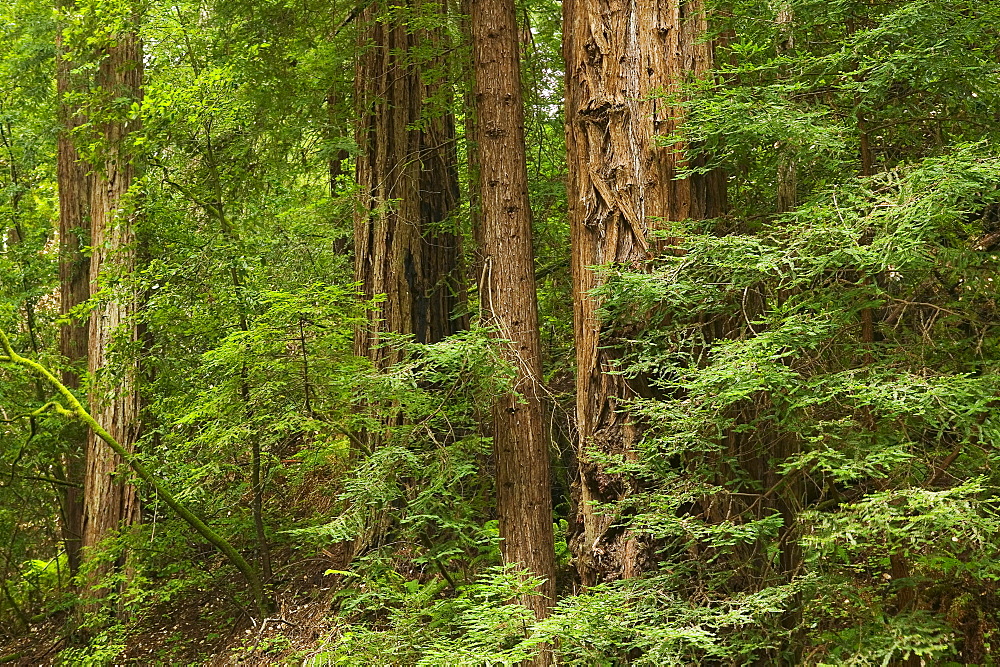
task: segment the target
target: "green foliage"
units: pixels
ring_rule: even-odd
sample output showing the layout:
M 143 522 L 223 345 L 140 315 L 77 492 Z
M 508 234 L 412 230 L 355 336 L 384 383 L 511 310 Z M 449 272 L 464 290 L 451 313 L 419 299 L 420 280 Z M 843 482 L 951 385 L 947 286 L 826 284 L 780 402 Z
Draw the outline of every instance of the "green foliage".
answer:
M 252 561 L 263 562 L 255 527 L 261 523 L 280 589 L 299 564 L 348 553 L 328 568 L 330 632 L 306 664 L 513 665 L 546 649 L 565 665 L 811 664 L 884 665 L 911 656 L 930 664 L 989 664 L 1000 624 L 997 565 L 998 312 L 1000 213 L 998 3 L 966 1 L 712 0 L 710 9 L 717 68 L 675 95 L 686 120 L 663 145 L 686 144 L 691 173 L 724 170 L 729 210 L 716 221 L 657 221 L 673 248 L 642 266 L 604 266 L 602 337 L 616 341 L 617 369 L 641 396 L 620 407 L 641 427 L 635 451 L 591 458 L 623 491 L 622 500 L 596 508 L 651 549 L 656 563 L 645 575 L 578 590 L 572 570 L 574 480 L 572 287 L 565 177 L 564 123 L 558 6 L 546 0 L 520 2 L 530 184 L 551 434 L 559 457 L 553 488 L 561 596 L 550 617 L 538 622 L 516 599 L 534 583 L 501 564 L 488 431 L 492 397 L 516 388 L 486 331 L 474 328 L 431 346 L 389 337 L 401 362 L 382 370 L 352 355 L 353 329 L 364 320 L 351 265 L 354 208 L 353 63 L 360 50 L 358 6 L 309 0 L 86 0 L 69 3 L 11 0 L 0 7 L 0 326 L 46 367 L 81 374 L 81 401 L 89 390 L 112 393 L 122 370 L 138 357 L 144 410 L 139 459 L 162 473 L 168 486 Z M 54 65 L 57 34 L 80 88 L 68 97 L 88 118 L 72 138 L 89 161 L 103 157 L 106 121 L 133 121 L 130 150 L 142 171 L 125 204 L 136 214 L 138 268 L 100 277 L 101 291 L 73 316 L 82 320 L 98 301 L 139 293 L 142 340 L 118 339 L 103 377 L 89 378 L 60 359 Z M 73 605 L 58 521 L 74 427 L 37 411 L 52 392 L 17 368 L 4 368 L 0 383 L 0 642 L 22 633 L 26 621 Z M 125 660 L 137 633 L 162 609 L 174 610 L 207 590 L 233 601 L 231 615 L 243 619 L 242 582 L 205 552 L 150 488 L 142 487 L 144 522 L 95 551 L 94 564 L 129 557 L 129 567 L 101 583 L 130 618 L 59 654 L 64 664 L 110 664 Z M 383 6 L 372 20 L 399 23 L 414 34 L 443 29 L 404 55 L 435 93 L 423 105 L 424 118 L 452 110 L 460 129 L 458 172 L 469 191 L 464 16 L 421 3 Z M 144 97 L 131 100 L 91 84 L 108 50 L 134 29 L 144 42 Z M 275 662 L 307 652 L 287 628 L 245 640 L 238 656 Z M 156 655 L 165 662 L 203 660 L 194 638 L 176 637 Z M 778 211 L 777 193 L 794 173 L 795 203 Z M 471 239 L 473 213 L 466 203 L 454 222 Z M 212 616 L 212 633 L 238 621 Z
M 371 372 L 363 378 L 358 397 L 365 410 L 357 415 L 377 446 L 356 450 L 354 463 L 343 480 L 333 522 L 292 530 L 290 534 L 322 544 L 353 541 L 356 550 L 380 546 L 391 534 L 396 541 L 396 553 L 387 550 L 381 557 L 393 560 L 402 550 L 412 567 L 462 579 L 479 570 L 481 562 L 494 563 L 497 556 L 495 524 L 484 523 L 490 509 L 489 482 L 481 473 L 490 457 L 490 441 L 480 435 L 478 424 L 489 409 L 490 398 L 508 387 L 510 374 L 485 331 L 473 329 L 432 345 L 398 341 L 406 357 L 385 372 Z M 388 413 L 395 417 L 387 422 L 383 416 Z
M 455 597 L 441 598 L 443 583 L 439 581 L 423 584 L 416 580 L 406 580 L 393 572 L 384 579 L 373 578 L 373 594 L 389 612 L 380 624 L 383 629 L 372 629 L 356 625 L 339 631 L 308 664 L 317 665 L 355 664 L 389 659 L 395 664 L 436 665 L 511 665 L 531 656 L 538 641 L 522 640 L 524 631 L 534 620 L 531 611 L 520 605 L 507 603 L 511 597 L 530 590 L 537 583 L 510 569 L 498 568 L 484 574 L 480 581 L 461 586 Z
M 96 635 L 90 643 L 85 646 L 67 648 L 59 652 L 59 659 L 67 664 L 80 665 L 84 667 L 104 667 L 115 664 L 115 662 L 126 648 L 121 625 L 115 625 Z
M 994 241 L 1000 164 L 978 85 L 996 76 L 993 35 L 970 41 L 997 9 L 920 1 L 861 7 L 854 3 L 790 2 L 794 48 L 779 53 L 775 8 L 758 3 L 729 3 L 719 31 L 737 30 L 718 58 L 720 79 L 702 81 L 691 90 L 682 136 L 730 174 L 730 214 L 721 220 L 664 223 L 663 236 L 682 240 L 679 248 L 651 261 L 644 271 L 611 265 L 602 293 L 607 325 L 622 340 L 620 373 L 651 388 L 651 397 L 634 400 L 627 409 L 644 426 L 639 458 L 604 458 L 600 465 L 636 480 L 636 491 L 601 511 L 660 545 L 662 589 L 707 613 L 725 600 L 793 588 L 797 593 L 776 598 L 775 617 L 750 634 L 723 632 L 726 655 L 820 664 L 885 664 L 911 655 L 935 664 L 948 660 L 982 662 L 989 653 L 996 583 L 991 561 L 999 525 L 993 508 L 998 490 L 991 447 L 997 391 L 996 260 Z M 788 213 L 774 210 L 779 165 L 794 164 L 798 205 Z M 667 662 L 703 661 L 720 648 L 690 644 Z
M 722 234 L 697 222 L 684 229 L 684 251 L 655 260 L 644 274 L 613 269 L 604 292 L 607 316 L 630 341 L 624 349 L 623 373 L 645 377 L 657 390 L 656 398 L 634 400 L 630 409 L 646 427 L 640 460 L 605 460 L 608 468 L 642 478 L 646 490 L 605 511 L 667 545 L 665 567 L 683 567 L 691 553 L 706 553 L 698 575 L 710 599 L 740 590 L 768 590 L 781 583 L 780 542 L 789 534 L 802 548 L 802 608 L 791 598 L 785 613 L 795 613 L 813 661 L 860 665 L 912 655 L 935 659 L 980 651 L 977 635 L 958 635 L 955 619 L 942 612 L 961 589 L 989 606 L 996 579 L 989 562 L 999 524 L 991 507 L 998 488 L 992 469 L 997 347 L 992 284 L 996 257 L 977 245 L 990 228 L 1000 165 L 986 145 L 957 145 L 946 154 L 832 188 L 824 187 L 768 231 Z M 912 609 L 900 609 L 902 591 L 916 588 Z M 776 502 L 793 506 L 796 524 L 790 527 Z M 692 584 L 677 580 L 668 590 L 690 590 Z M 873 334 L 864 333 L 864 317 L 874 318 Z M 843 602 L 844 586 L 859 597 Z M 905 575 L 889 562 L 907 562 Z M 761 478 L 759 465 L 774 471 Z M 654 329 L 646 321 L 670 323 Z

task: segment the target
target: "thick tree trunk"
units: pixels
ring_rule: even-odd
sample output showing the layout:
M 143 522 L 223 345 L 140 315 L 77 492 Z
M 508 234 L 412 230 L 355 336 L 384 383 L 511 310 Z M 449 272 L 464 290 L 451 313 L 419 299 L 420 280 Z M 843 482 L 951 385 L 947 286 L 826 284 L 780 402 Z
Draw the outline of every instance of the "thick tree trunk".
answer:
M 495 328 L 506 356 L 516 369 L 515 392 L 497 399 L 493 411 L 493 433 L 497 472 L 498 517 L 504 559 L 545 580 L 537 595 L 526 601 L 539 618 L 547 616 L 555 595 L 555 578 L 549 448 L 542 425 L 540 344 L 534 274 L 530 204 L 528 199 L 522 97 L 518 55 L 518 33 L 513 0 L 471 0 L 469 4 L 472 37 L 482 236 L 480 297 L 484 323 Z
M 60 130 L 57 140 L 57 174 L 60 212 L 59 225 L 60 252 L 59 259 L 60 294 L 60 315 L 65 316 L 90 297 L 90 258 L 81 252 L 82 247 L 90 245 L 90 216 L 89 211 L 92 183 L 90 167 L 82 162 L 72 140 L 72 131 L 84 122 L 78 110 L 67 102 L 67 95 L 81 88 L 71 79 L 72 63 L 65 59 L 61 33 L 57 33 L 57 50 L 56 73 Z M 71 572 L 76 573 L 79 567 L 83 527 L 83 501 L 80 490 L 84 475 L 84 455 L 87 439 L 87 430 L 74 422 L 66 427 L 67 441 L 73 449 L 63 458 L 64 474 L 75 486 L 66 486 L 62 493 L 61 530 Z M 60 375 L 62 383 L 73 389 L 79 388 L 79 374 L 87 356 L 89 323 L 71 323 L 62 325 L 60 333 L 60 352 L 70 367 Z M 73 6 L 71 1 L 61 3 L 62 7 Z
M 368 325 L 356 331 L 355 353 L 371 358 L 381 368 L 398 360 L 383 344 L 382 333 L 412 334 L 417 342 L 433 343 L 466 327 L 466 318 L 455 315 L 461 300 L 461 241 L 450 218 L 459 200 L 454 118 L 450 113 L 433 114 L 424 104 L 438 84 L 424 81 L 421 74 L 435 64 L 414 62 L 417 46 L 441 39 L 434 31 L 410 30 L 401 20 L 379 18 L 385 7 L 377 2 L 362 12 L 361 50 L 356 76 L 356 98 L 361 124 L 358 134 L 360 153 L 355 167 L 361 200 L 355 217 L 355 272 L 366 300 L 384 294 L 386 299 L 369 313 Z
M 652 555 L 634 536 L 610 530 L 613 518 L 594 513 L 593 501 L 613 502 L 628 490 L 629 480 L 603 473 L 586 451 L 593 448 L 609 453 L 629 453 L 638 436 L 638 427 L 620 412 L 622 403 L 641 390 L 621 376 L 608 373 L 615 368 L 615 353 L 606 347 L 615 342 L 602 335 L 598 300 L 590 293 L 602 280 L 593 267 L 612 263 L 638 267 L 651 255 L 647 234 L 662 220 L 715 217 L 725 208 L 725 183 L 720 173 L 674 181 L 681 159 L 677 146 L 657 146 L 657 137 L 673 133 L 682 112 L 656 93 L 676 93 L 683 80 L 705 74 L 712 64 L 712 44 L 702 40 L 707 25 L 700 0 L 680 1 L 564 0 L 564 56 L 566 63 L 566 133 L 569 170 L 568 197 L 571 224 L 577 366 L 579 464 L 577 534 L 572 544 L 583 583 L 633 576 L 648 566 Z
M 131 319 L 136 311 L 136 295 L 116 284 L 113 293 L 92 311 L 89 332 L 89 369 L 96 381 L 90 397 L 92 417 L 128 451 L 133 452 L 140 425 L 140 399 L 135 383 L 139 370 L 134 348 L 113 363 L 108 359 L 112 345 L 136 347 L 138 340 L 137 326 Z M 127 145 L 128 134 L 135 129 L 134 122 L 121 118 L 121 112 L 112 112 L 112 118 L 102 123 L 103 151 L 96 173 L 91 199 L 92 253 L 90 271 L 91 291 L 95 292 L 109 279 L 128 276 L 134 270 L 135 258 L 132 204 L 125 198 L 136 174 L 130 149 Z M 138 505 L 135 487 L 126 482 L 122 459 L 91 432 L 87 442 L 84 494 L 83 547 L 94 547 L 120 526 L 138 521 Z M 121 36 L 106 52 L 95 77 L 105 110 L 119 99 L 137 100 L 141 95 L 142 57 L 139 39 L 134 33 Z M 92 569 L 88 582 L 91 589 L 109 569 L 103 566 Z M 91 597 L 101 596 L 90 589 Z

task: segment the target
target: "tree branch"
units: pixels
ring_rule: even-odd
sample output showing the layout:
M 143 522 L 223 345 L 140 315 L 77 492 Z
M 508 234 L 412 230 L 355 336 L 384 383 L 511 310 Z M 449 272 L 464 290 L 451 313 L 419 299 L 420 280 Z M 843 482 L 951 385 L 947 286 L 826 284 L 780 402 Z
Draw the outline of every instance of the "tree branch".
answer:
M 229 560 L 246 578 L 259 613 L 266 617 L 273 608 L 273 603 L 265 594 L 261 580 L 258 574 L 227 540 L 218 534 L 176 499 L 149 471 L 134 454 L 130 453 L 93 418 L 72 392 L 47 369 L 38 362 L 21 356 L 14 351 L 6 334 L 0 330 L 0 344 L 5 354 L 0 357 L 0 362 L 13 363 L 36 373 L 50 383 L 64 399 L 69 408 L 64 408 L 57 400 L 48 403 L 38 410 L 52 409 L 60 414 L 80 420 L 90 427 L 93 433 L 104 442 L 124 460 L 138 477 L 150 485 L 164 502 L 182 519 Z

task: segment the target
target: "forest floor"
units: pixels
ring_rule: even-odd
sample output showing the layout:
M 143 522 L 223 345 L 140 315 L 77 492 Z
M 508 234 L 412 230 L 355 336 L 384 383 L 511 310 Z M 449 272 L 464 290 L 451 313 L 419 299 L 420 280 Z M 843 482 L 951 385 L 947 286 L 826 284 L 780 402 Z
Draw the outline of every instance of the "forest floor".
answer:
M 226 590 L 214 589 L 201 590 L 153 607 L 128 623 L 123 633 L 112 640 L 124 647 L 110 663 L 116 665 L 202 665 L 216 667 L 231 665 L 259 666 L 290 663 L 301 664 L 321 651 L 323 641 L 333 633 L 330 611 L 338 590 L 340 577 L 324 573 L 340 564 L 322 557 L 299 563 L 288 569 L 294 573 L 283 580 L 274 593 L 279 611 L 262 622 L 252 617 Z M 32 625 L 28 632 L 4 642 L 6 633 L 0 632 L 0 664 L 29 667 L 56 664 L 58 653 L 67 647 L 66 614 L 61 614 Z

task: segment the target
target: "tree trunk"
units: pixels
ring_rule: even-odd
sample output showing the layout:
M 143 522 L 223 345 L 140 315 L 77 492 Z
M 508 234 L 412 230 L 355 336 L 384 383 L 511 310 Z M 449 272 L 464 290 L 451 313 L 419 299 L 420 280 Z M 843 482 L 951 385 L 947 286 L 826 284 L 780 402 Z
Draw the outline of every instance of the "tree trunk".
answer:
M 362 11 L 361 50 L 356 73 L 356 100 L 361 123 L 358 133 L 359 156 L 355 170 L 361 199 L 355 218 L 355 274 L 366 300 L 384 294 L 386 299 L 368 314 L 368 326 L 358 329 L 355 339 L 355 354 L 369 357 L 381 368 L 398 360 L 398 356 L 383 347 L 383 333 L 412 334 L 417 342 L 433 343 L 466 327 L 466 319 L 455 315 L 461 300 L 461 241 L 450 219 L 459 199 L 454 118 L 450 113 L 434 113 L 425 108 L 425 102 L 435 91 L 437 84 L 423 80 L 423 74 L 436 64 L 415 62 L 417 46 L 441 40 L 439 31 L 411 30 L 400 19 L 381 16 L 387 9 L 377 2 Z
M 89 166 L 82 162 L 73 142 L 71 132 L 85 121 L 78 110 L 65 100 L 69 93 L 79 91 L 81 87 L 71 79 L 72 63 L 66 60 L 61 31 L 57 33 L 56 75 L 60 131 L 57 140 L 57 175 L 60 211 L 59 226 L 60 251 L 59 260 L 60 294 L 60 314 L 64 317 L 90 296 L 90 258 L 80 251 L 82 247 L 90 245 L 90 216 L 89 211 L 92 183 Z M 66 426 L 66 440 L 72 449 L 63 459 L 65 478 L 75 486 L 65 486 L 62 492 L 61 531 L 71 572 L 75 574 L 79 568 L 82 539 L 83 501 L 80 491 L 84 475 L 84 455 L 87 439 L 87 430 L 79 424 L 73 423 Z M 60 353 L 70 367 L 61 374 L 62 383 L 73 390 L 79 388 L 79 373 L 87 357 L 88 339 L 88 322 L 72 322 L 62 325 L 60 332 Z M 73 1 L 61 2 L 62 9 L 72 7 Z
M 476 123 L 476 108 L 475 95 L 471 85 L 474 80 L 474 68 L 470 59 L 466 57 L 461 79 L 467 84 L 463 87 L 463 107 L 462 128 L 465 141 L 467 181 L 468 187 L 467 197 L 469 212 L 470 224 L 473 234 L 469 272 L 478 280 L 482 273 L 482 249 L 483 245 L 481 217 L 482 205 L 480 187 L 479 151 L 476 141 L 477 134 Z M 461 33 L 466 44 L 472 44 L 472 26 L 469 18 L 471 13 L 470 0 L 460 0 L 459 9 L 461 17 Z
M 792 210 L 797 205 L 797 166 L 793 149 L 787 146 L 780 146 L 779 159 L 777 173 L 777 213 L 781 214 Z M 789 1 L 785 0 L 780 3 L 776 17 L 776 21 L 778 28 L 778 37 L 776 45 L 776 53 L 779 57 L 789 54 L 794 48 L 794 13 Z M 781 66 L 781 78 L 787 78 L 787 66 Z
M 473 54 L 482 236 L 480 297 L 484 324 L 494 327 L 508 361 L 516 368 L 515 392 L 497 399 L 493 409 L 493 431 L 496 462 L 498 517 L 504 559 L 545 580 L 531 599 L 524 601 L 541 618 L 547 616 L 555 595 L 555 576 L 549 451 L 543 428 L 539 330 L 535 287 L 530 205 L 528 197 L 522 97 L 518 52 L 518 34 L 513 0 L 471 0 L 469 4 Z
M 104 145 L 96 172 L 91 199 L 92 250 L 90 276 L 91 292 L 129 277 L 135 265 L 134 245 L 133 204 L 125 198 L 135 176 L 135 166 L 127 141 L 137 122 L 124 118 L 127 112 L 110 108 L 120 99 L 137 100 L 141 97 L 142 59 L 140 43 L 135 32 L 120 36 L 104 53 L 96 77 L 100 108 L 110 118 L 101 123 L 100 130 Z M 137 300 L 130 288 L 115 284 L 111 296 L 101 301 L 91 314 L 89 334 L 89 371 L 96 380 L 90 396 L 91 413 L 96 421 L 130 453 L 134 450 L 140 423 L 140 399 L 135 384 L 138 372 L 135 350 L 138 343 L 138 330 L 132 318 L 136 311 Z M 93 548 L 120 526 L 138 521 L 138 504 L 135 487 L 125 482 L 122 458 L 92 433 L 88 436 L 84 488 L 83 547 Z M 88 580 L 90 597 L 101 597 L 101 593 L 91 590 L 110 569 L 103 565 L 92 569 Z M 108 356 L 113 342 L 117 347 L 133 347 L 112 363 Z
M 344 162 L 350 158 L 349 152 L 344 148 L 333 151 L 332 146 L 340 137 L 340 130 L 338 120 L 343 115 L 338 108 L 338 102 L 336 86 L 331 84 L 326 96 L 326 104 L 328 124 L 327 131 L 327 140 L 331 146 L 331 152 L 328 159 L 329 189 L 330 198 L 335 200 L 343 194 L 344 183 L 341 182 L 341 177 L 345 175 Z M 333 250 L 339 256 L 350 256 L 353 251 L 349 237 L 339 235 L 333 239 Z
M 587 452 L 591 447 L 606 453 L 629 453 L 639 434 L 639 426 L 620 413 L 623 401 L 645 390 L 621 376 L 607 373 L 616 367 L 615 352 L 607 347 L 615 342 L 602 335 L 598 299 L 590 293 L 602 280 L 592 267 L 614 263 L 638 268 L 651 254 L 647 233 L 662 220 L 717 217 L 725 208 L 725 181 L 718 172 L 682 180 L 673 180 L 683 161 L 677 146 L 657 146 L 656 137 L 673 133 L 683 112 L 655 93 L 676 93 L 683 80 L 705 74 L 712 64 L 712 44 L 702 40 L 707 25 L 701 0 L 627 3 L 620 0 L 564 0 L 564 56 L 566 63 L 566 132 L 569 173 L 567 186 L 571 227 L 577 366 L 577 412 L 579 439 L 576 535 L 572 544 L 583 583 L 633 576 L 651 564 L 652 553 L 632 535 L 611 530 L 612 517 L 595 514 L 593 501 L 613 502 L 627 492 L 630 482 L 618 476 L 605 474 Z

